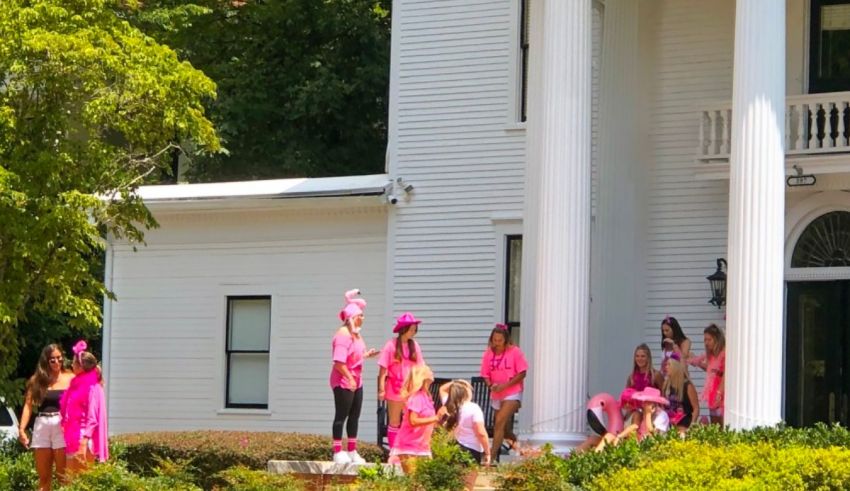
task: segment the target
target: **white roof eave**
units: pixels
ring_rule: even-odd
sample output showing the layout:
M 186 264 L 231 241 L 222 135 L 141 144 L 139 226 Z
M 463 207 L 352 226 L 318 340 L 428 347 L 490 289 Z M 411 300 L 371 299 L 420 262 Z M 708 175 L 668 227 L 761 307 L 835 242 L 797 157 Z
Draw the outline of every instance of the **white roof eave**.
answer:
M 386 174 L 317 178 L 303 178 L 213 183 L 164 185 L 141 186 L 137 192 L 147 205 L 168 204 L 174 205 L 180 202 L 254 200 L 267 199 L 310 198 L 383 195 L 389 192 L 391 182 Z

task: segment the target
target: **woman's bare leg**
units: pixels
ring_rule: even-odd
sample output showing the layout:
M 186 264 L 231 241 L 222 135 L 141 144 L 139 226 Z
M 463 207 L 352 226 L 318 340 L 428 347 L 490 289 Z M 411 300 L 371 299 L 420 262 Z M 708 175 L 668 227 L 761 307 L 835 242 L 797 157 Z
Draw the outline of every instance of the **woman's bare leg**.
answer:
M 500 409 L 496 413 L 494 419 L 494 423 L 492 447 L 491 454 L 494 461 L 498 459 L 499 453 L 505 434 L 509 422 L 520 406 L 520 401 L 502 401 Z
M 55 468 L 55 473 L 58 480 L 60 484 L 66 484 L 66 456 L 64 447 L 59 449 L 53 449 L 53 460 Z
M 402 415 L 406 403 L 399 401 L 393 401 L 387 400 L 388 416 L 388 425 L 398 428 L 401 424 Z
M 51 448 L 36 448 L 34 451 L 35 465 L 39 481 L 39 491 L 50 491 L 52 488 L 54 452 Z

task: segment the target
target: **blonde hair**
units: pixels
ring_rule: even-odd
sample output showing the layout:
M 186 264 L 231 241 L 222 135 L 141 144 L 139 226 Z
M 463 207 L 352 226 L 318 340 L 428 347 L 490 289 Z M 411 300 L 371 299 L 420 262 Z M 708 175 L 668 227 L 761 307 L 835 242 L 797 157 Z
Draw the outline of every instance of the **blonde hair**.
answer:
M 401 395 L 404 400 L 422 389 L 427 379 L 433 382 L 434 378 L 432 370 L 426 365 L 416 365 L 411 368 L 401 388 Z
M 642 343 L 635 348 L 633 358 L 639 351 L 643 351 L 647 357 L 647 372 L 650 378 L 650 385 L 656 385 L 655 381 L 658 371 L 654 368 L 651 350 L 646 343 Z M 632 386 L 635 384 L 635 375 L 640 370 L 636 362 L 633 361 L 633 369 L 628 378 L 629 385 Z
M 672 358 L 666 360 L 667 366 L 667 376 L 664 382 L 663 389 L 663 393 L 665 397 L 669 396 L 671 392 L 675 394 L 680 401 L 684 399 L 685 396 L 684 391 L 686 383 L 689 379 L 685 366 L 679 361 Z

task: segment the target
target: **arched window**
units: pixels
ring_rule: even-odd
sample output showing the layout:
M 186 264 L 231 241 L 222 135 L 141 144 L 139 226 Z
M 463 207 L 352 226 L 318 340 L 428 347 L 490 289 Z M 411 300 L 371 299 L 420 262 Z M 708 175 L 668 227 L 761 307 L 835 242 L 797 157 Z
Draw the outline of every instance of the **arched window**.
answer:
M 810 223 L 803 232 L 796 244 L 791 261 L 791 267 L 798 268 L 829 267 L 843 267 L 850 266 L 850 212 L 836 211 L 822 215 Z

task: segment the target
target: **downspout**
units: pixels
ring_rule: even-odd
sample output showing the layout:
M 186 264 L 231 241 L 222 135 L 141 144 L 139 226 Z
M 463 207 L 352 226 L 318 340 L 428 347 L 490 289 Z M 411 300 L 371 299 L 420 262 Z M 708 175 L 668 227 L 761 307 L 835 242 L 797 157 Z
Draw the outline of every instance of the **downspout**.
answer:
M 107 415 L 109 411 L 111 386 L 109 379 L 111 372 L 111 342 L 112 312 L 112 301 L 108 295 L 104 295 L 103 312 L 102 355 L 102 362 L 103 378 L 106 382 L 105 387 L 107 406 Z M 113 272 L 114 250 L 112 243 L 107 239 L 107 245 L 105 253 L 104 284 L 106 291 L 111 292 L 113 287 Z

